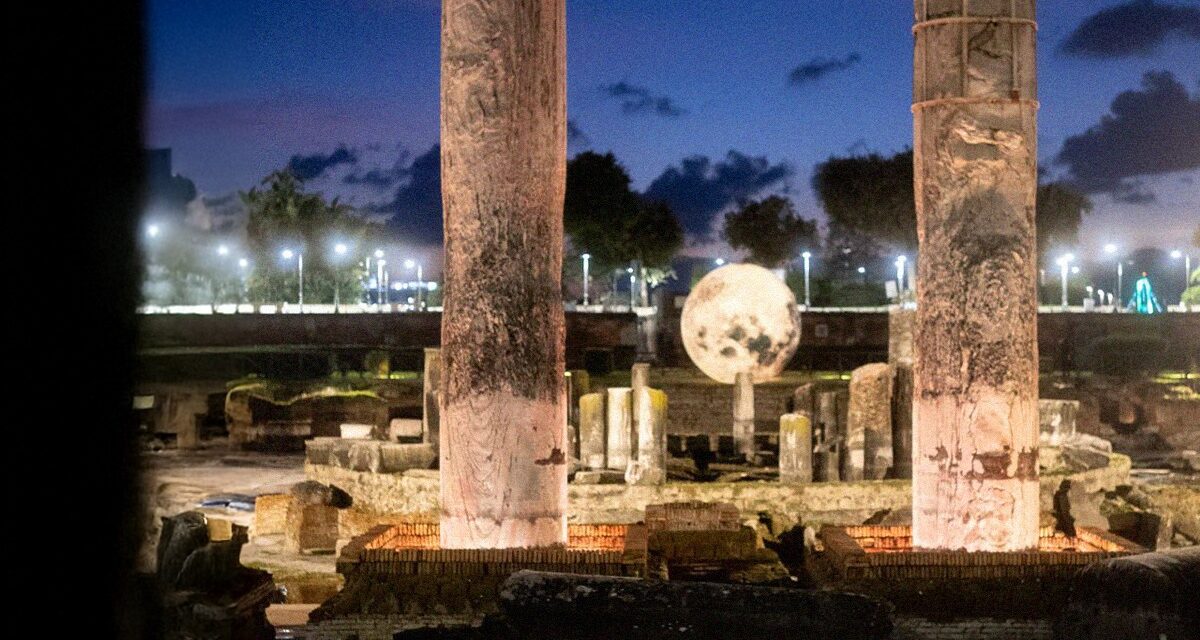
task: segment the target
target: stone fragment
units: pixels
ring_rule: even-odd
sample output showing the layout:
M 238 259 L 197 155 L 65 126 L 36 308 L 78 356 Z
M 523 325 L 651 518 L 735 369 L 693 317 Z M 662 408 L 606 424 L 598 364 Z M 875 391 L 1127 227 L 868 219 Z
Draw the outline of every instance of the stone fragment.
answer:
M 812 456 L 813 450 L 812 425 L 808 415 L 793 413 L 780 416 L 779 439 L 779 480 L 785 483 L 807 483 L 813 480 L 813 463 Z
M 842 478 L 850 481 L 864 479 L 877 480 L 885 477 L 892 465 L 892 428 L 891 419 L 894 370 L 889 364 L 878 363 L 865 365 L 854 370 L 851 374 L 846 448 L 849 457 L 848 474 Z
M 646 389 L 641 392 L 642 399 L 636 403 L 635 413 L 637 413 L 636 456 L 628 464 L 625 477 L 627 483 L 633 485 L 662 485 L 667 479 L 666 458 L 667 395 L 658 389 Z
M 622 387 L 610 387 L 607 391 L 606 414 L 607 418 L 606 423 L 606 468 L 624 471 L 629 463 L 631 450 L 632 408 L 632 388 Z
M 605 415 L 604 394 L 598 393 L 589 393 L 581 396 L 579 402 L 580 459 L 585 468 L 595 469 L 605 468 Z
M 888 477 L 900 479 L 911 479 L 912 473 L 913 422 L 912 418 L 913 402 L 913 371 L 911 363 L 902 362 L 894 365 L 895 373 L 892 398 L 892 470 Z
M 593 470 L 583 470 L 579 471 L 574 475 L 573 482 L 576 484 L 625 484 L 625 472 L 608 469 L 595 469 Z
M 1056 446 L 1073 438 L 1076 434 L 1076 425 L 1080 402 L 1072 400 L 1039 399 L 1038 403 L 1040 439 L 1041 443 Z
M 754 442 L 754 393 L 752 375 L 743 371 L 735 374 L 733 398 L 733 436 L 737 453 L 743 457 L 748 463 L 753 461 L 756 448 Z

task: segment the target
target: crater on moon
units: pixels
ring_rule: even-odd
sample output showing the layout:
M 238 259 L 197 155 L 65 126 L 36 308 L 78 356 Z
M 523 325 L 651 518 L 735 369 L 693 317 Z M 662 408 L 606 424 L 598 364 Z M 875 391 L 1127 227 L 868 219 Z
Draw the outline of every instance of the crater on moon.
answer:
M 681 320 L 681 334 L 686 351 L 694 364 L 710 377 L 722 383 L 733 384 L 736 373 L 747 370 L 755 383 L 777 378 L 798 347 L 800 335 L 800 318 L 793 293 L 777 276 L 763 267 L 747 264 L 729 264 L 710 272 L 695 286 L 685 302 Z

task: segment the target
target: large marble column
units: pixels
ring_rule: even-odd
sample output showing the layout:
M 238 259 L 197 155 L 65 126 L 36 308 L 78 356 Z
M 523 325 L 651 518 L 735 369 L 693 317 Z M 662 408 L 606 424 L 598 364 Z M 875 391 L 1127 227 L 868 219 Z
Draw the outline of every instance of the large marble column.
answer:
M 564 320 L 561 300 L 562 214 L 566 162 L 565 73 L 565 0 L 443 0 L 441 56 L 441 162 L 445 231 L 445 300 L 442 327 L 441 448 L 441 544 L 448 548 L 507 548 L 566 544 L 567 454 L 564 388 Z
M 1036 39 L 1035 0 L 915 0 L 914 173 L 920 247 L 914 356 L 913 543 L 922 548 L 1004 551 L 1035 548 L 1038 534 L 1036 280 L 1035 208 L 1036 186 Z

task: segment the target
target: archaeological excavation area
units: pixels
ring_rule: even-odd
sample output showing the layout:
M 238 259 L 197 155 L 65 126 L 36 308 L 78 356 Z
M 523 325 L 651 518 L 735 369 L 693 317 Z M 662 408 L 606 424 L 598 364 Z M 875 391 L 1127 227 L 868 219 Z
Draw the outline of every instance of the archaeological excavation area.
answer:
M 381 348 L 340 362 L 334 373 L 287 378 L 258 375 L 200 383 L 145 384 L 134 402 L 143 432 L 140 574 L 169 638 L 354 640 L 457 638 L 1190 639 L 1200 634 L 1200 371 L 1134 376 L 1074 375 L 1039 356 L 1037 220 L 1039 105 L 1036 1 L 916 0 L 913 24 L 913 161 L 919 253 L 914 292 L 886 308 L 887 352 L 843 368 L 801 367 L 814 315 L 774 271 L 745 261 L 713 268 L 679 297 L 673 331 L 687 359 L 669 363 L 643 347 L 614 360 L 612 344 L 644 330 L 645 320 L 567 318 L 562 301 L 567 134 L 567 34 L 565 0 L 443 0 L 440 47 L 440 185 L 444 216 L 444 298 L 436 344 L 399 357 Z M 1200 336 L 1200 314 L 1184 313 L 1180 333 Z

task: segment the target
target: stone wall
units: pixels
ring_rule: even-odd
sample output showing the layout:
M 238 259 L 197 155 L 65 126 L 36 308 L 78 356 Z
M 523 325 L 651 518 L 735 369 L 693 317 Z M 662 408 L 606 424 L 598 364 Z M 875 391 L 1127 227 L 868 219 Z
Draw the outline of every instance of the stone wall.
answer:
M 606 523 L 631 523 L 643 520 L 647 505 L 674 502 L 726 502 L 737 506 L 744 520 L 755 519 L 759 513 L 767 513 L 778 526 L 789 527 L 799 522 L 812 526 L 860 524 L 881 510 L 902 511 L 911 508 L 911 487 L 907 479 L 794 485 L 775 482 L 695 483 L 670 482 L 660 486 L 595 485 L 569 485 L 568 522 L 575 524 Z M 352 495 L 357 510 L 382 514 L 408 514 L 415 520 L 435 522 L 438 516 L 438 472 L 425 470 L 409 471 L 399 474 L 371 474 L 322 465 L 305 464 L 307 478 L 339 487 Z M 1050 510 L 1054 491 L 1065 476 L 1090 493 L 1128 483 L 1130 460 L 1126 455 L 1112 454 L 1109 466 L 1067 476 L 1047 475 L 1040 479 L 1041 505 L 1043 510 Z

